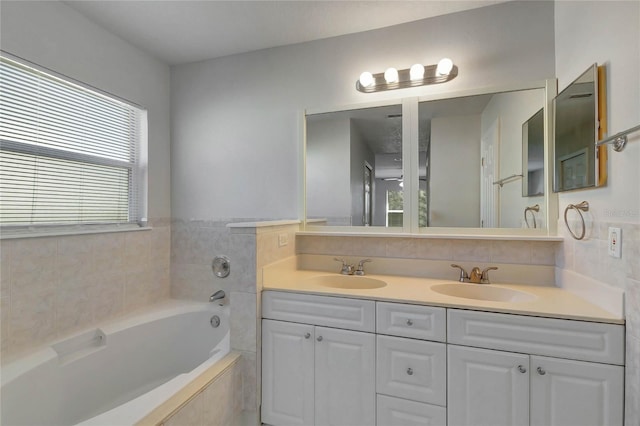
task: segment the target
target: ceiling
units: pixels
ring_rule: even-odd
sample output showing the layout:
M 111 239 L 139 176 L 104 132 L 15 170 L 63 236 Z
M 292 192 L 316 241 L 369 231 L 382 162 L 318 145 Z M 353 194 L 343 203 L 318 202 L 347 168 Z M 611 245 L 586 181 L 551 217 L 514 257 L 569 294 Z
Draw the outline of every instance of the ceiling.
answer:
M 105 0 L 63 1 L 69 6 L 112 33 L 168 64 L 173 65 L 200 61 L 218 57 L 366 31 L 499 3 L 506 0 L 482 0 L 460 1 L 456 0 L 388 1 L 305 0 L 289 1 L 203 1 L 181 0 L 160 1 L 152 0 L 121 1 Z

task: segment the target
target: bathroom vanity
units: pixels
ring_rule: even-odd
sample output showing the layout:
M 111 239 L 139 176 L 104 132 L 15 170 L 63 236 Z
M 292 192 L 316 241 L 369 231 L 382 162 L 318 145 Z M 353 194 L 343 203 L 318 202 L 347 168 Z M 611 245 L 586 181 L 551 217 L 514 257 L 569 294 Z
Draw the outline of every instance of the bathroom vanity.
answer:
M 517 288 L 533 297 L 520 302 L 476 300 L 437 293 L 431 289 L 437 285 L 468 286 L 472 285 L 422 278 L 398 277 L 366 277 L 372 282 L 358 281 L 359 277 L 346 278 L 347 288 L 337 286 L 338 281 L 329 274 L 316 271 L 291 271 L 276 279 L 265 279 L 262 302 L 262 422 L 268 424 L 433 425 L 622 425 L 624 393 L 624 322 L 559 288 L 527 286 L 490 286 L 496 288 Z M 387 283 L 384 287 L 371 287 L 376 279 Z M 332 286 L 321 284 L 326 279 Z

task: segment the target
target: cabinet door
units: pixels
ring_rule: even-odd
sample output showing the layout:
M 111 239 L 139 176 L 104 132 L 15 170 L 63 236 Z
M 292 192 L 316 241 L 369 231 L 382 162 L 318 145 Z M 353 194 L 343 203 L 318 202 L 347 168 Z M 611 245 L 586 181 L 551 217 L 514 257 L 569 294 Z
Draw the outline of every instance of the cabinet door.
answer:
M 447 410 L 448 424 L 458 426 L 468 425 L 507 426 L 529 425 L 529 355 L 450 345 L 448 345 L 448 405 Z
M 262 422 L 273 425 L 312 425 L 314 421 L 314 326 L 269 320 L 262 320 Z
M 623 386 L 624 368 L 619 366 L 535 356 L 531 356 L 531 426 L 538 426 L 577 426 L 600 425 L 614 426 L 623 424 Z
M 375 425 L 375 334 L 319 327 L 315 329 L 315 425 Z

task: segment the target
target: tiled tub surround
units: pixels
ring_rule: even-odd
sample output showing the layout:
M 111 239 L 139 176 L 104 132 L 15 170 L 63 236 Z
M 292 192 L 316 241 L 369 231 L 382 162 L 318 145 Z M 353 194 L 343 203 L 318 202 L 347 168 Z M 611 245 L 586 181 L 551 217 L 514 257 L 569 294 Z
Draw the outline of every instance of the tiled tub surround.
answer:
M 176 220 L 172 221 L 171 250 L 171 297 L 195 300 L 207 300 L 214 291 L 221 289 L 227 293 L 231 306 L 231 348 L 242 355 L 241 365 L 243 387 L 242 396 L 242 408 L 245 412 L 248 423 L 257 422 L 258 395 L 260 371 L 259 310 L 261 270 L 264 265 L 294 255 L 296 244 L 297 221 L 283 221 L 261 222 L 249 219 L 237 219 L 228 221 Z M 227 278 L 216 277 L 211 270 L 211 262 L 216 255 L 225 255 L 230 258 L 231 272 Z M 280 238 L 283 234 L 288 242 L 284 245 L 280 245 Z
M 218 364 L 216 368 L 204 374 L 163 406 L 137 424 L 141 426 L 153 425 L 176 426 L 199 426 L 203 425 L 212 426 L 242 425 L 247 424 L 241 416 L 242 388 L 242 363 L 239 353 L 233 353 Z
M 170 229 L 168 220 L 155 220 L 151 229 L 137 231 L 34 238 L 5 239 L 0 242 L 0 282 L 2 359 L 3 363 L 20 354 L 48 344 L 82 329 L 139 309 L 168 298 L 170 289 Z
M 625 403 L 625 421 L 628 426 L 640 424 L 640 224 L 613 222 L 596 219 L 588 213 L 585 218 L 587 231 L 584 240 L 576 241 L 568 233 L 562 218 L 558 225 L 559 233 L 565 237 L 565 242 L 557 252 L 557 265 L 562 272 L 577 277 L 583 276 L 595 279 L 623 291 L 625 295 L 626 340 Z M 612 226 L 622 228 L 622 259 L 611 258 L 607 252 L 608 228 Z M 574 219 L 569 222 L 574 230 L 578 225 Z

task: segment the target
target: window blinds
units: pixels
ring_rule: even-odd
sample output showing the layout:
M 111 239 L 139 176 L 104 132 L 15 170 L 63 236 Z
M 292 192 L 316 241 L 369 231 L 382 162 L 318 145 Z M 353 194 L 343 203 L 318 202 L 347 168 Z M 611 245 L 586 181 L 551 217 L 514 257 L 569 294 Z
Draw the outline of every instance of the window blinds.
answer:
M 139 221 L 141 215 L 139 163 L 144 111 L 130 105 L 4 57 L 0 57 L 0 225 L 11 225 L 125 223 Z

